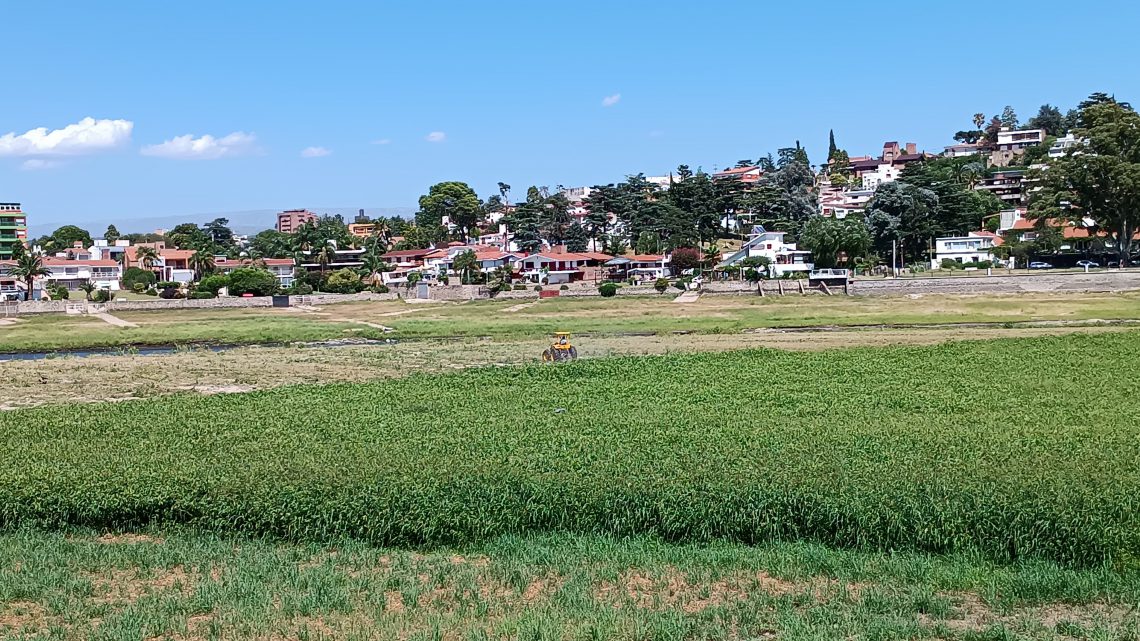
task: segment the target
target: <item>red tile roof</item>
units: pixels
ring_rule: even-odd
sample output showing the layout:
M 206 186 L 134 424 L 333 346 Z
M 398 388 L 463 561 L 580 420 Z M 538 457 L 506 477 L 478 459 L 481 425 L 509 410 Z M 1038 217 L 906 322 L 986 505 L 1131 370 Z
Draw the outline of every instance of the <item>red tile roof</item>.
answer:
M 418 249 L 394 251 L 386 253 L 381 255 L 382 258 L 420 257 L 425 256 L 435 251 L 437 251 L 429 247 L 428 249 Z
M 120 264 L 113 260 L 78 260 L 50 257 L 45 257 L 42 262 L 46 266 L 82 266 L 105 267 L 116 267 Z

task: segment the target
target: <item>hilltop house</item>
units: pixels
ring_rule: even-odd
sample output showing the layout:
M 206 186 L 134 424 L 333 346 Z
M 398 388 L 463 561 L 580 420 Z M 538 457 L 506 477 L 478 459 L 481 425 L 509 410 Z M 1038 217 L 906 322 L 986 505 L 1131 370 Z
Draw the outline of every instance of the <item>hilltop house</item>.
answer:
M 760 226 L 755 226 L 749 238 L 740 250 L 724 255 L 723 260 L 717 265 L 718 269 L 741 264 L 748 258 L 763 257 L 770 261 L 769 272 L 770 277 L 780 277 L 795 272 L 809 272 L 813 270 L 814 265 L 810 251 L 798 250 L 796 244 L 784 242 L 785 232 L 767 232 Z

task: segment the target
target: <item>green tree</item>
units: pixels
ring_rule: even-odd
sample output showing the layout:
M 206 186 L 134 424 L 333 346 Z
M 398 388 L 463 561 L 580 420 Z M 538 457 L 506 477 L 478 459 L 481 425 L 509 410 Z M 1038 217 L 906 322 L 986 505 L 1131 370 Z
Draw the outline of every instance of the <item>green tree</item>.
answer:
M 1019 120 L 1017 115 L 1012 106 L 1008 105 L 1003 108 L 1000 118 L 1001 125 L 1012 130 L 1015 130 L 1019 128 Z
M 62 251 L 73 247 L 76 242 L 80 243 L 82 247 L 87 248 L 93 245 L 92 239 L 88 231 L 74 225 L 65 225 L 55 230 L 50 237 L 50 249 L 54 251 Z
M 1043 104 L 1039 109 L 1037 115 L 1030 119 L 1027 124 L 1030 129 L 1043 129 L 1048 136 L 1060 136 L 1066 134 L 1065 118 L 1058 107 L 1047 104 Z
M 833 128 L 829 132 L 829 148 L 827 157 L 830 162 L 833 158 L 838 150 L 836 143 Z
M 1088 217 L 1113 237 L 1120 261 L 1125 265 L 1130 260 L 1136 232 L 1140 227 L 1140 115 L 1124 104 L 1093 94 L 1080 112 L 1080 126 L 1075 131 L 1076 136 L 1085 141 L 1078 153 L 1070 153 L 1051 162 L 1047 170 L 1030 174 L 1040 181 L 1041 189 L 1031 196 L 1030 211 L 1034 218 L 1043 219 L 1075 220 Z
M 473 189 L 464 182 L 451 181 L 438 183 L 430 187 L 427 194 L 419 198 L 419 210 L 416 214 L 416 224 L 422 227 L 431 228 L 439 226 L 445 217 L 462 231 L 465 239 L 469 238 L 470 232 L 475 226 L 482 213 L 482 204 Z
M 454 258 L 453 265 L 453 269 L 460 277 L 462 284 L 470 284 L 479 282 L 481 274 L 481 264 L 474 251 L 468 250 L 459 254 Z
M 255 296 L 266 296 L 271 295 L 277 291 L 277 279 L 267 270 L 250 267 L 244 267 L 233 270 L 229 276 L 229 286 L 231 295 L 240 296 L 246 294 L 251 294 Z
M 266 258 L 284 258 L 290 256 L 294 250 L 293 239 L 290 235 L 272 229 L 262 231 L 251 238 L 249 246 L 250 250 Z
M 864 255 L 870 247 L 871 243 L 870 233 L 862 217 L 850 215 L 842 219 L 820 216 L 816 216 L 808 220 L 800 237 L 801 244 L 812 252 L 815 266 L 825 268 L 837 266 L 841 254 L 846 254 L 848 261 L 853 261 L 855 257 Z
M 325 285 L 325 290 L 333 293 L 350 294 L 360 292 L 363 288 L 363 284 L 360 275 L 353 270 L 345 268 L 336 271 L 329 275 Z
M 195 249 L 207 246 L 210 242 L 210 238 L 197 224 L 191 223 L 183 223 L 176 226 L 167 233 L 166 238 L 169 244 L 176 248 L 183 249 Z
M 198 291 L 207 292 L 216 297 L 222 288 L 229 287 L 229 277 L 224 274 L 214 274 L 205 277 L 198 283 L 195 289 Z
M 659 235 L 651 231 L 643 231 L 639 234 L 635 248 L 635 253 L 642 255 L 651 255 L 661 253 L 662 247 L 661 239 Z
M 933 191 L 916 186 L 900 180 L 881 185 L 867 206 L 866 219 L 871 232 L 873 246 L 882 253 L 890 253 L 893 241 L 897 241 L 903 263 L 918 260 L 927 248 L 929 241 L 938 233 L 936 215 L 938 204 L 938 197 Z
M 978 113 L 973 114 L 972 121 L 976 129 L 981 129 L 986 121 L 984 113 Z
M 113 245 L 121 236 L 121 235 L 114 224 L 109 224 L 104 234 L 104 238 L 109 244 Z
M 125 269 L 121 280 L 124 288 L 132 291 L 136 289 L 135 284 L 138 283 L 142 284 L 144 289 L 148 288 L 156 283 L 157 279 L 156 275 L 150 270 L 132 266 Z
M 563 244 L 570 226 L 573 221 L 569 212 L 570 204 L 566 196 L 561 193 L 555 193 L 543 199 L 539 217 L 539 225 L 543 238 L 552 246 Z
M 233 233 L 229 226 L 229 221 L 225 218 L 217 218 L 202 226 L 202 233 L 204 237 L 209 239 L 210 242 L 223 248 L 228 248 L 234 246 Z
M 565 239 L 565 243 L 568 251 L 573 252 L 583 252 L 587 251 L 590 239 L 584 227 L 576 221 L 568 228 Z
M 148 270 L 152 270 L 158 265 L 160 257 L 156 249 L 148 246 L 141 246 L 136 248 L 135 256 L 137 264 L 144 269 Z
M 194 271 L 195 280 L 201 280 L 203 276 L 212 272 L 215 267 L 215 258 L 208 252 L 199 250 L 194 252 L 189 258 L 187 262 L 189 268 Z
M 34 282 L 36 278 L 40 278 L 51 274 L 51 270 L 44 264 L 43 257 L 37 254 L 30 253 L 26 253 L 17 260 L 15 265 L 10 268 L 10 274 L 16 278 L 23 279 L 26 289 L 28 300 L 30 300 L 34 287 Z

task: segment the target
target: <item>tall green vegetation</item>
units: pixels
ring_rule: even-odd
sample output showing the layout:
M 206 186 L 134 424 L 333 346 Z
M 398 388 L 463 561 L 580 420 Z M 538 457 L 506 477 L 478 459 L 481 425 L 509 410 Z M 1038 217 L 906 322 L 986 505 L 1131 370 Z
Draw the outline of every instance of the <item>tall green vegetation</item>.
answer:
M 739 541 L 809 540 L 844 547 L 883 550 L 970 551 L 1000 562 L 1036 556 L 1069 564 L 1134 567 L 1140 557 L 1140 513 L 1134 505 L 1140 486 L 1140 409 L 1131 401 L 1140 343 L 1132 333 L 816 353 L 753 351 L 684 356 L 589 360 L 562 367 L 497 368 L 363 385 L 296 386 L 253 394 L 166 398 L 92 406 L 80 414 L 66 407 L 0 412 L 0 526 L 75 524 L 113 528 L 165 522 L 294 538 L 353 537 L 398 544 L 481 541 L 497 535 L 555 531 L 655 536 L 674 541 L 734 540 Z M 963 363 L 981 363 L 994 372 L 1032 372 L 1015 376 L 941 376 L 938 372 L 959 372 Z M 1009 399 L 1027 399 L 1009 412 Z

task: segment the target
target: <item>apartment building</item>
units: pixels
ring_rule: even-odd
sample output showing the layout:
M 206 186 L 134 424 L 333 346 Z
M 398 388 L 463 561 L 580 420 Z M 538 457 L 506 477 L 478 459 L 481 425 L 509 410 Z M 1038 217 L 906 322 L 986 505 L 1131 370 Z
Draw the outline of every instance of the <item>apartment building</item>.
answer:
M 1013 130 L 1003 127 L 998 134 L 998 138 L 990 153 L 990 164 L 999 167 L 1006 167 L 1016 163 L 1026 148 L 1041 144 L 1045 138 L 1045 133 L 1044 129 Z
M 305 209 L 296 209 L 294 210 L 286 210 L 277 214 L 277 219 L 276 228 L 278 232 L 285 233 L 294 233 L 299 228 L 308 222 L 316 220 L 317 215 Z
M 0 260 L 12 257 L 14 245 L 18 243 L 23 244 L 27 242 L 27 228 L 26 215 L 22 212 L 20 203 L 0 203 Z
M 1024 187 L 1026 172 L 1022 170 L 1002 170 L 987 177 L 974 189 L 990 191 L 1012 209 L 1026 204 L 1026 191 Z

